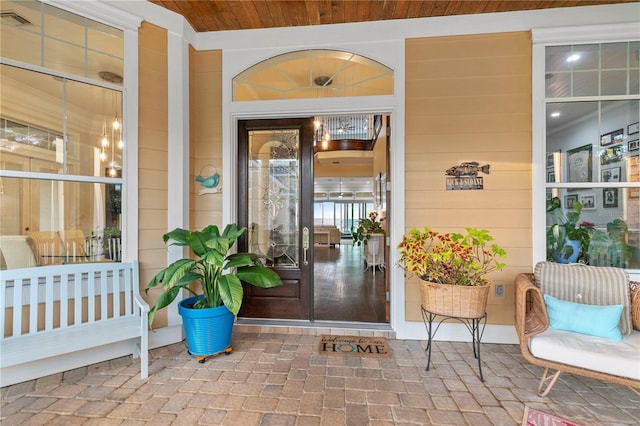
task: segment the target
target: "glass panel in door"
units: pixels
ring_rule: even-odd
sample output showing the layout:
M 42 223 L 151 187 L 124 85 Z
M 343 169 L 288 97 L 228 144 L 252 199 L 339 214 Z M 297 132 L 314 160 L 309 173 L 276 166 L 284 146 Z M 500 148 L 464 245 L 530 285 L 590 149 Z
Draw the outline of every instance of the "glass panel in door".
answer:
M 295 268 L 299 266 L 299 238 L 298 231 L 300 222 L 298 204 L 300 197 L 299 168 L 298 154 L 299 150 L 299 129 L 286 129 L 284 130 L 261 130 L 249 132 L 248 191 L 248 214 L 250 251 L 268 256 L 266 266 L 276 266 L 288 268 Z

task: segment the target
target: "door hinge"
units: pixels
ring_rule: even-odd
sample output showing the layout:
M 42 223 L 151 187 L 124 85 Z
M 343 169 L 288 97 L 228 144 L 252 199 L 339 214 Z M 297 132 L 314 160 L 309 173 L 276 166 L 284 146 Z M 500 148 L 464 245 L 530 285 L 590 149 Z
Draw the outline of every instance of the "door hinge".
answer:
M 391 191 L 391 183 L 392 182 L 388 181 L 386 183 L 386 191 Z
M 389 302 L 390 300 L 390 293 L 388 290 L 386 293 L 386 302 Z

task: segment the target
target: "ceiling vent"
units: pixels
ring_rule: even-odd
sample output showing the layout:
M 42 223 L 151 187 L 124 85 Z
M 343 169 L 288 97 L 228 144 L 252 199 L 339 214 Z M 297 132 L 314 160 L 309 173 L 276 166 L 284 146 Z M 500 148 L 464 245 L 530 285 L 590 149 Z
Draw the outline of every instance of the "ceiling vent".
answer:
M 4 11 L 0 12 L 0 18 L 14 25 L 33 25 L 30 21 L 17 13 L 17 12 L 11 10 L 9 11 Z
M 110 83 L 114 83 L 117 84 L 122 83 L 123 79 L 124 78 L 120 75 L 113 72 L 107 71 L 100 71 L 98 74 L 101 79 Z

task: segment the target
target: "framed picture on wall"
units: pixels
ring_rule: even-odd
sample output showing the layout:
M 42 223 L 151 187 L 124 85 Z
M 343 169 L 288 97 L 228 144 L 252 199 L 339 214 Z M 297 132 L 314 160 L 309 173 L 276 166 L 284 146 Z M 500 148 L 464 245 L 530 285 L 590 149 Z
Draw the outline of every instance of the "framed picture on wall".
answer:
M 620 182 L 620 178 L 621 168 L 619 167 L 615 167 L 613 168 L 607 169 L 603 169 L 601 172 L 601 182 Z
M 606 208 L 614 208 L 618 207 L 618 188 L 603 188 L 603 206 Z
M 578 195 L 576 194 L 572 194 L 570 195 L 566 195 L 565 198 L 565 209 L 569 210 L 573 209 L 573 204 L 578 201 Z
M 640 130 L 640 122 L 636 122 L 627 126 L 627 134 L 634 134 L 639 132 Z
M 554 164 L 553 153 L 547 153 L 546 156 L 546 167 L 548 168 L 552 168 Z
M 583 210 L 594 210 L 596 207 L 596 195 L 592 193 L 588 193 L 590 194 L 585 194 L 580 196 L 580 202 L 583 206 Z
M 555 182 L 555 172 L 552 170 L 548 171 L 547 172 L 547 182 Z
M 601 146 L 605 146 L 622 141 L 624 136 L 624 131 L 623 129 L 619 129 L 614 131 L 601 135 Z
M 624 149 L 623 145 L 619 144 L 606 149 L 602 150 L 600 154 L 600 161 L 601 165 L 609 164 L 615 162 L 620 161 L 623 157 L 624 153 Z
M 628 151 L 632 151 L 637 150 L 640 148 L 640 141 L 639 139 L 635 139 L 635 140 L 628 141 Z
M 569 182 L 592 182 L 592 145 L 590 144 L 575 148 L 567 151 L 568 179 Z

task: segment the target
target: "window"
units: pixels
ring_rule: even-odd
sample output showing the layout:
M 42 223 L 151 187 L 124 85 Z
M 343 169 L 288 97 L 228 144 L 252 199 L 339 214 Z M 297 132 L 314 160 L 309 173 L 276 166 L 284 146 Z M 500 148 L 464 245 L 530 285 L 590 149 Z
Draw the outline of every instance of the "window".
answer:
M 238 74 L 233 79 L 233 101 L 312 98 L 323 98 L 357 96 L 372 96 L 393 94 L 393 70 L 378 62 L 357 54 L 335 50 L 311 49 L 282 54 L 263 61 Z
M 314 203 L 314 225 L 332 225 L 338 227 L 342 235 L 349 235 L 354 232 L 358 225 L 360 220 L 368 217 L 368 212 L 376 209 L 372 202 L 367 202 L 361 201 L 357 202 L 343 201 L 339 200 L 333 201 L 315 201 Z
M 597 266 L 611 266 L 636 269 L 640 268 L 640 158 L 638 125 L 640 114 L 640 41 L 550 46 L 545 47 L 546 194 L 547 204 L 546 227 L 547 259 L 564 263 L 577 261 Z
M 35 0 L 3 0 L 2 5 L 3 15 L 0 28 L 0 36 L 2 57 L 45 68 L 97 80 L 101 80 L 100 73 L 112 78 L 108 82 L 122 86 L 124 48 L 122 31 L 95 21 L 68 12 Z
M 75 262 L 121 260 L 122 170 L 126 137 L 122 131 L 122 67 L 123 35 L 121 31 L 35 1 L 8 2 L 21 19 L 1 19 L 3 63 L 0 67 L 0 101 L 2 108 L 0 119 L 0 212 L 2 219 L 0 227 L 0 269 Z M 20 244 L 20 256 L 14 256 L 16 244 Z

